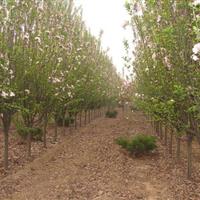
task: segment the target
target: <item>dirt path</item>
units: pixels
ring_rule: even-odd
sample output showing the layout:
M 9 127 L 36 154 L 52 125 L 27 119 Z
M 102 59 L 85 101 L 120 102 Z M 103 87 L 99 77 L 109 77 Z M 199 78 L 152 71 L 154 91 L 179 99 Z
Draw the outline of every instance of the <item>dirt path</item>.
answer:
M 118 146 L 114 143 L 114 139 L 121 135 L 132 135 L 139 132 L 146 133 L 150 131 L 150 126 L 146 123 L 144 117 L 135 114 L 133 119 L 127 120 L 120 116 L 116 119 L 106 119 L 104 118 L 98 119 L 86 127 L 81 129 L 66 137 L 65 141 L 53 149 L 49 150 L 39 158 L 34 161 L 15 174 L 7 177 L 0 181 L 0 200 L 10 199 L 17 200 L 55 200 L 59 199 L 64 200 L 139 200 L 168 200 L 179 199 L 179 196 L 175 197 L 170 187 L 171 179 L 165 175 L 166 171 L 158 171 L 163 160 L 162 160 L 159 152 L 154 156 L 150 156 L 138 159 L 132 158 L 122 152 Z M 183 200 L 184 194 L 181 194 L 180 199 Z

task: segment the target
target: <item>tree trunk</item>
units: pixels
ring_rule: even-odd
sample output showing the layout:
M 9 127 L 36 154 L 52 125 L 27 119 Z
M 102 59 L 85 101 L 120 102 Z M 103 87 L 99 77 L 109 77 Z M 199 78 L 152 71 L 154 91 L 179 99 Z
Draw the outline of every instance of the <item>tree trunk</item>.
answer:
M 79 117 L 80 117 L 79 121 L 80 119 L 80 128 L 82 125 L 82 112 L 81 110 Z
M 64 115 L 62 123 L 62 132 L 64 136 L 65 134 L 65 115 Z
M 176 160 L 179 161 L 180 159 L 180 149 L 181 141 L 179 136 L 178 135 L 176 139 L 177 143 L 176 156 Z
M 167 144 L 167 140 L 168 140 L 167 136 L 167 132 L 168 130 L 167 125 L 165 125 L 165 129 L 164 138 L 164 143 L 165 147 Z
M 169 152 L 172 156 L 173 144 L 173 130 L 171 128 L 170 133 L 170 139 L 169 148 Z
M 30 158 L 31 156 L 31 146 L 32 134 L 30 133 L 28 133 L 27 140 L 27 158 Z
M 6 131 L 4 128 L 4 169 L 7 170 L 8 170 L 8 145 L 9 137 L 9 133 L 8 128 Z
M 47 136 L 46 138 L 47 132 L 47 127 L 48 121 L 48 117 L 49 116 L 45 115 L 44 120 L 44 124 L 43 137 L 43 142 L 44 148 L 47 148 Z
M 92 116 L 93 112 L 92 114 L 93 110 L 90 110 L 90 123 L 93 119 L 93 114 Z
M 156 124 L 155 126 L 156 122 L 154 120 L 153 122 L 153 134 L 155 134 L 156 130 Z
M 11 123 L 11 115 L 8 113 L 4 113 L 2 119 L 3 126 L 4 138 L 4 169 L 7 170 L 8 170 L 8 156 L 9 146 L 8 148 L 9 144 L 9 131 Z
M 93 121 L 94 117 L 94 110 L 92 108 L 91 113 L 91 121 Z
M 156 131 L 158 138 L 159 136 L 159 122 L 156 122 Z
M 54 138 L 54 142 L 58 141 L 57 140 L 58 132 L 58 128 L 56 120 L 55 121 L 55 127 Z
M 187 175 L 188 179 L 191 178 L 192 170 L 192 143 L 193 137 L 190 135 L 188 135 L 187 142 L 187 155 L 188 159 L 187 170 Z
M 84 123 L 86 126 L 87 122 L 87 110 L 84 111 L 85 117 L 84 115 L 85 118 Z
M 163 139 L 163 129 L 161 121 L 159 124 L 161 124 L 159 126 L 160 138 L 162 141 Z
M 90 124 L 91 119 L 90 112 L 90 108 L 88 111 L 88 121 Z
M 75 117 L 74 128 L 77 129 L 77 114 L 75 114 Z

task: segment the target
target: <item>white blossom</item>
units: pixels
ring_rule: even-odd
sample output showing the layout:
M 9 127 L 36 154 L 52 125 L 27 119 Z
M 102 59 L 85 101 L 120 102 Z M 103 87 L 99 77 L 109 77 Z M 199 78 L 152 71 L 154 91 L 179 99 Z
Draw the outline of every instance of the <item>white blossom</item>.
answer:
M 25 89 L 25 92 L 28 94 L 30 94 L 30 90 L 29 89 Z
M 10 91 L 9 95 L 10 97 L 14 97 L 15 95 L 15 93 L 14 92 Z
M 3 91 L 2 90 L 1 95 L 3 98 L 7 98 L 9 95 L 7 92 Z
M 55 83 L 60 83 L 62 81 L 58 78 L 52 78 L 52 82 Z
M 68 92 L 68 97 L 73 98 L 73 97 L 71 92 Z
M 200 43 L 196 43 L 198 44 L 195 44 L 192 50 L 194 54 L 198 54 L 200 51 Z
M 193 3 L 194 6 L 196 6 L 200 4 L 200 0 L 194 0 Z
M 58 61 L 60 64 L 63 60 L 63 58 L 61 57 L 60 58 L 59 56 Z
M 172 99 L 171 98 L 170 103 L 175 103 L 175 101 L 176 100 Z
M 157 18 L 157 23 L 160 23 L 161 19 L 161 18 L 160 14 Z
M 36 38 L 35 36 L 35 41 L 40 44 L 41 44 L 41 39 L 38 35 Z
M 170 70 L 172 66 L 171 65 L 169 58 L 166 56 L 164 57 L 164 61 L 168 69 Z
M 149 67 L 145 68 L 145 72 L 149 72 L 149 68 L 147 68 Z
M 154 52 L 152 56 L 152 59 L 155 60 L 156 58 L 156 53 Z
M 11 97 L 15 97 L 15 93 L 11 91 L 7 92 L 3 91 L 1 93 L 1 97 L 6 98 Z
M 20 27 L 20 28 L 23 34 L 24 32 L 25 34 L 25 25 L 23 23 Z
M 194 54 L 191 56 L 192 60 L 197 61 L 200 59 L 197 57 L 198 56 Z
M 24 39 L 28 41 L 29 41 L 29 34 L 26 32 L 24 36 Z

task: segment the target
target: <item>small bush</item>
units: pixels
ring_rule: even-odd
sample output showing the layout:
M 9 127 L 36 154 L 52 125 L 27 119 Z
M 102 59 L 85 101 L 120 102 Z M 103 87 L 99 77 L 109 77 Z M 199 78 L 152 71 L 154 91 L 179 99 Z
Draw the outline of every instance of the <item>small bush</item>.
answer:
M 147 135 L 140 134 L 135 136 L 131 139 L 123 138 L 121 137 L 116 140 L 116 143 L 121 146 L 121 147 L 125 149 L 136 156 L 150 152 L 156 148 L 156 137 Z
M 126 149 L 128 146 L 129 142 L 127 138 L 121 137 L 117 139 L 116 138 L 116 143 L 121 146 L 121 147 Z
M 139 111 L 139 110 L 135 105 L 131 105 L 133 106 L 130 106 L 131 111 Z
M 118 112 L 114 110 L 115 111 L 107 111 L 106 113 L 106 117 L 111 118 L 116 118 L 118 113 Z
M 43 132 L 41 128 L 37 127 L 30 128 L 28 127 L 19 127 L 21 128 L 17 128 L 17 132 L 20 137 L 25 140 L 26 139 L 27 139 L 28 134 L 31 133 L 31 136 L 33 140 L 38 141 L 42 141 Z
M 74 118 L 70 117 L 66 117 L 65 120 L 64 125 L 67 127 L 69 127 L 69 125 L 74 123 Z M 62 118 L 58 118 L 57 121 L 57 125 L 59 126 L 63 126 L 63 119 Z

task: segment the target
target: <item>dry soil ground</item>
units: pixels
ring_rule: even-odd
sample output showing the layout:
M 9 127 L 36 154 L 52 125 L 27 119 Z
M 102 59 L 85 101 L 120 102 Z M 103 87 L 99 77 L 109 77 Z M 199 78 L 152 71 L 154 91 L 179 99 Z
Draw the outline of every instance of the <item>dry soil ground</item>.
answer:
M 32 162 L 25 165 L 15 172 L 3 178 L 0 182 L 0 200 L 82 200 L 162 200 L 200 200 L 200 180 L 197 171 L 194 179 L 190 181 L 186 180 L 185 169 L 185 161 L 183 160 L 180 164 L 176 164 L 171 156 L 167 153 L 167 149 L 158 141 L 158 151 L 152 155 L 139 158 L 132 158 L 124 152 L 115 144 L 114 140 L 118 137 L 124 135 L 133 135 L 137 133 L 142 133 L 151 134 L 152 130 L 150 125 L 141 113 L 135 112 L 127 119 L 121 114 L 115 119 L 98 118 L 86 127 L 80 129 L 64 137 L 62 142 L 52 147 Z

